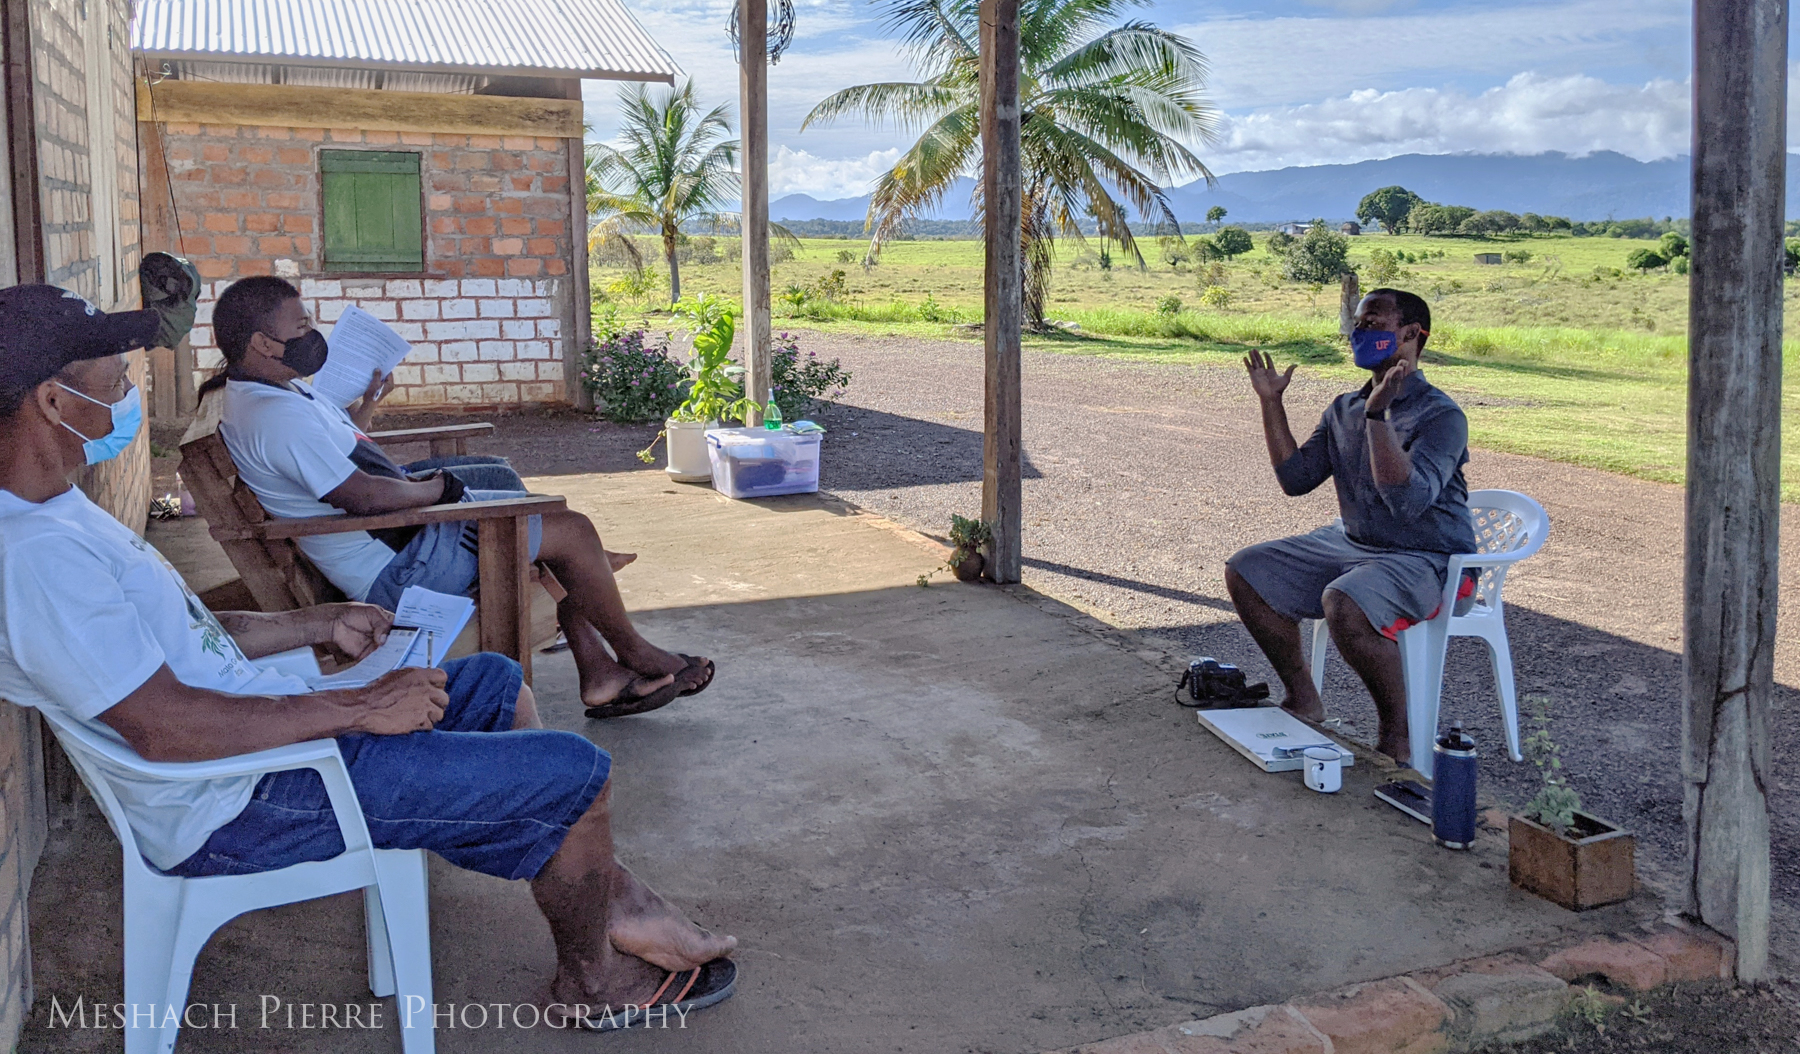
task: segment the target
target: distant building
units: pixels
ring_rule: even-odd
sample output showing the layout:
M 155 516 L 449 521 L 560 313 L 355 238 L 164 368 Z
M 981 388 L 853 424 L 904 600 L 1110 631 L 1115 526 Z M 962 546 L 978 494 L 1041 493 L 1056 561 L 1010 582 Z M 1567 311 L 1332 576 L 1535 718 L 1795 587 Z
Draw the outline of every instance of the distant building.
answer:
M 193 345 L 200 369 L 221 362 L 211 337 L 211 306 L 225 286 L 244 275 L 273 274 L 293 279 L 318 322 L 331 324 L 353 303 L 391 323 L 414 348 L 397 370 L 387 407 L 484 406 L 569 401 L 577 395 L 577 368 L 589 325 L 581 79 L 672 82 L 680 71 L 617 0 L 454 0 L 366 5 L 356 0 L 140 0 L 133 29 L 147 246 L 191 257 L 204 281 Z
M 1277 230 L 1285 234 L 1295 237 L 1303 236 L 1313 226 L 1309 223 L 1286 223 L 1278 226 Z
M 1358 236 L 1363 232 L 1360 224 L 1354 221 L 1346 221 L 1340 225 L 1340 232 L 1345 235 L 1354 236 Z
M 1478 253 L 1473 255 L 1475 263 L 1481 265 L 1501 265 L 1503 262 L 1503 256 L 1499 253 Z

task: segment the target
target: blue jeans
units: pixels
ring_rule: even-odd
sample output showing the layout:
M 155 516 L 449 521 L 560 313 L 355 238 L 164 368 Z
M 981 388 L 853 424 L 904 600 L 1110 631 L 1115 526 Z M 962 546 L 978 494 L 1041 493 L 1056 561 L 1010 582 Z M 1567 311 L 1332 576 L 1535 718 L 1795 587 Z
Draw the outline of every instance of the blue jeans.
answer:
M 391 611 L 396 610 L 401 595 L 407 587 L 416 585 L 433 591 L 454 595 L 471 595 L 478 583 L 478 525 L 475 520 L 442 522 L 425 526 L 401 549 L 378 575 L 363 600 Z M 534 514 L 528 521 L 528 558 L 535 561 L 542 543 L 542 517 Z M 493 491 L 470 489 L 465 492 L 464 501 L 483 501 L 527 496 L 525 491 Z
M 450 700 L 442 720 L 432 731 L 390 736 L 352 734 L 336 737 L 376 848 L 432 850 L 458 867 L 508 879 L 532 879 L 559 849 L 570 827 L 584 814 L 605 787 L 610 771 L 609 754 L 570 731 L 511 730 L 522 677 L 517 662 L 491 653 L 445 662 Z M 167 872 L 185 877 L 255 873 L 334 857 L 344 852 L 344 842 L 321 778 L 310 768 L 264 775 L 240 816 L 215 831 L 197 852 Z
M 505 491 L 523 491 L 527 488 L 506 457 L 483 455 L 457 455 L 453 456 L 426 458 L 401 467 L 407 474 L 417 474 L 443 468 L 456 476 L 469 489 Z

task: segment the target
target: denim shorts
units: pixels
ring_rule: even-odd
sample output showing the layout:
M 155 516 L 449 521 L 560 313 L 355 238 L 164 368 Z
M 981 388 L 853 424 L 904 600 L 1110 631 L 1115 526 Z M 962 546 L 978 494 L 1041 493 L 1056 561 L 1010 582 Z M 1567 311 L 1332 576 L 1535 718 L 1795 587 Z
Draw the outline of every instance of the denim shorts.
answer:
M 387 736 L 352 734 L 336 737 L 376 848 L 432 850 L 456 866 L 507 879 L 532 879 L 559 849 L 570 827 L 584 814 L 604 788 L 610 772 L 610 755 L 574 732 L 511 729 L 522 678 L 518 664 L 500 655 L 480 654 L 444 663 L 450 700 L 443 718 L 433 731 Z M 187 877 L 247 874 L 336 857 L 346 848 L 321 778 L 312 768 L 265 774 L 241 814 L 214 832 L 198 851 L 166 873 Z
M 525 485 L 506 457 L 488 455 L 454 455 L 422 459 L 402 466 L 402 471 L 410 474 L 421 474 L 438 469 L 443 469 L 458 477 L 467 488 L 481 490 L 525 491 Z
M 1441 602 L 1449 555 L 1435 552 L 1380 549 L 1349 540 L 1342 526 L 1335 523 L 1305 534 L 1253 545 L 1235 553 L 1227 562 L 1277 613 L 1292 621 L 1324 618 L 1323 593 L 1334 588 L 1354 601 L 1375 628 L 1393 640 L 1401 630 L 1431 617 Z
M 437 592 L 455 595 L 472 595 L 478 581 L 478 521 L 445 521 L 425 526 L 400 550 L 373 581 L 364 601 L 394 611 L 405 588 L 415 585 Z M 495 491 L 472 489 L 465 491 L 464 501 L 481 501 L 525 497 L 526 491 Z M 528 556 L 535 561 L 541 546 L 542 534 L 542 516 L 532 515 L 528 521 Z

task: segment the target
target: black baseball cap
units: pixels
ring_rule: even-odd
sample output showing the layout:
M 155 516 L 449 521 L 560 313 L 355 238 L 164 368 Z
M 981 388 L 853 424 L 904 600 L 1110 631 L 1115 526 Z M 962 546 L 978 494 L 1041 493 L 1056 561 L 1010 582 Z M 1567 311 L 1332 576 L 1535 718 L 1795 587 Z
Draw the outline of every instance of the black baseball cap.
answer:
M 17 285 L 0 290 L 0 413 L 10 413 L 27 394 L 74 362 L 109 356 L 151 345 L 158 334 L 159 316 L 152 310 L 105 313 L 74 292 L 50 285 Z

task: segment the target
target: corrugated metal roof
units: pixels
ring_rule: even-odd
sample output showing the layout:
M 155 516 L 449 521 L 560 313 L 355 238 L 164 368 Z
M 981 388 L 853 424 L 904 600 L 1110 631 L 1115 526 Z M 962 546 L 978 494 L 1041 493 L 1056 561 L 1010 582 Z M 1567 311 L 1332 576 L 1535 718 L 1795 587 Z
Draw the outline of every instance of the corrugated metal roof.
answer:
M 592 78 L 671 81 L 682 72 L 618 0 L 139 0 L 132 28 L 132 49 L 145 59 L 176 58 L 336 66 L 371 66 L 424 71 L 478 73 L 554 73 Z

